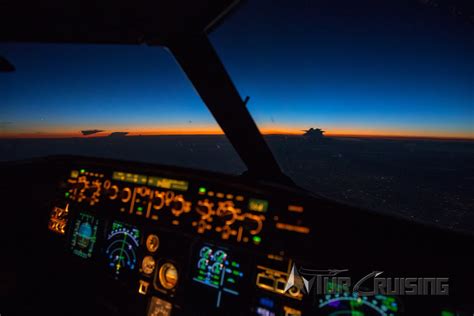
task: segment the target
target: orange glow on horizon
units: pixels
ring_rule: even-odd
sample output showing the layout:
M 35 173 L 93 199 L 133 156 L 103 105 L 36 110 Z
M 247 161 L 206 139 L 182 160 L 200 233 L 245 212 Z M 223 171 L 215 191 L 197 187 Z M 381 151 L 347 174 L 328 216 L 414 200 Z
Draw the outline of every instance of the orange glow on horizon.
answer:
M 386 130 L 352 129 L 338 129 L 326 131 L 325 135 L 329 137 L 357 137 L 380 138 L 418 138 L 441 139 L 451 139 L 474 140 L 474 134 L 467 132 L 463 133 L 459 132 L 443 132 L 416 130 L 406 130 L 402 131 Z M 197 129 L 178 128 L 131 130 L 117 129 L 121 131 L 128 132 L 127 136 L 148 136 L 171 135 L 223 135 L 223 131 L 218 127 L 212 127 L 202 126 Z M 53 130 L 46 132 L 37 133 L 31 132 L 17 132 L 1 133 L 0 138 L 15 138 L 19 139 L 24 138 L 87 138 L 106 137 L 115 130 L 110 129 L 107 131 L 85 136 L 77 130 L 73 131 L 66 131 Z M 295 136 L 304 134 L 302 129 L 288 128 L 266 128 L 264 127 L 260 129 L 263 135 L 286 135 Z

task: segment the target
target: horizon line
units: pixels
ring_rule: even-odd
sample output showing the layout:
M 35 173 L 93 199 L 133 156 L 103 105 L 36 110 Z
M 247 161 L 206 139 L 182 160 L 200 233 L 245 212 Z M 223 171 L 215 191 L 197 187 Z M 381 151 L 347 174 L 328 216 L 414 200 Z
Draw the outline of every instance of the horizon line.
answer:
M 80 139 L 105 138 L 117 139 L 127 137 L 145 137 L 168 136 L 226 136 L 223 132 L 206 133 L 208 132 L 200 133 L 172 133 L 158 133 L 154 134 L 142 133 L 133 133 L 120 137 L 112 137 L 108 134 L 100 133 L 89 135 L 76 135 L 68 134 L 64 135 L 49 133 L 40 134 L 38 133 L 32 134 L 34 133 L 12 135 L 6 136 L 0 135 L 0 139 L 73 139 L 71 138 Z M 357 134 L 335 133 L 327 133 L 323 138 L 365 138 L 406 139 L 435 140 L 474 141 L 474 137 L 450 136 L 439 136 L 417 135 L 376 134 Z M 286 136 L 303 137 L 302 133 L 282 132 L 269 132 L 267 133 L 262 133 L 263 136 Z

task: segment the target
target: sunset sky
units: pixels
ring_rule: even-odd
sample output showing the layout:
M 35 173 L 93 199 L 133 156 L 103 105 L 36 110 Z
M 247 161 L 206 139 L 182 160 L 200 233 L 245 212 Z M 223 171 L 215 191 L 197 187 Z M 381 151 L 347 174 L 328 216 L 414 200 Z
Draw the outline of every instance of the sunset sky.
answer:
M 218 29 L 210 37 L 242 96 L 250 96 L 248 107 L 263 133 L 284 133 L 295 134 L 310 127 L 321 127 L 330 135 L 378 135 L 474 138 L 474 25 L 451 15 L 449 11 L 424 5 L 417 1 L 282 1 L 259 0 L 247 2 Z M 210 134 L 222 132 L 168 51 L 160 47 L 92 46 L 0 43 L 0 54 L 8 58 L 17 68 L 16 73 L 0 73 L 0 137 L 81 137 L 80 130 L 102 129 L 108 132 L 125 131 L 132 135 L 169 134 Z

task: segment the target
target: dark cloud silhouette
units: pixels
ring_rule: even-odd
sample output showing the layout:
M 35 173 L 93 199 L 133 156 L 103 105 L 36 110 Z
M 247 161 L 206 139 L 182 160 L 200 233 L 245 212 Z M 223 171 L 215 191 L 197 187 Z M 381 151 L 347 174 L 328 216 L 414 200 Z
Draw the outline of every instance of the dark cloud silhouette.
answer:
M 84 130 L 80 132 L 85 136 L 91 135 L 94 134 L 105 131 L 103 130 L 93 129 L 95 130 Z
M 112 137 L 123 137 L 127 135 L 129 133 L 127 132 L 113 132 L 109 135 L 107 136 Z

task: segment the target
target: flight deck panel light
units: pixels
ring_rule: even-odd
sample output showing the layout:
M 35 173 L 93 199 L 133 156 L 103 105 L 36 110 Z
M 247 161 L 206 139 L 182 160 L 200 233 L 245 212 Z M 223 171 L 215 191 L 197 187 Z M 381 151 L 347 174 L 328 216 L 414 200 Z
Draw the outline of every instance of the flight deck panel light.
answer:
M 261 237 L 259 236 L 253 236 L 253 238 L 252 238 L 254 243 L 258 245 L 258 243 L 259 245 L 261 241 Z
M 249 203 L 248 206 L 249 210 L 259 212 L 266 212 L 268 208 L 268 201 L 266 200 L 259 199 L 255 199 L 251 198 L 253 199 L 249 199 Z
M 168 290 L 175 288 L 178 282 L 178 271 L 174 264 L 173 264 L 169 262 L 165 262 L 160 268 L 157 273 L 160 285 L 165 289 Z
M 112 179 L 115 180 L 121 181 L 138 184 L 147 185 L 160 188 L 176 190 L 183 191 L 187 191 L 189 186 L 189 182 L 183 180 L 179 180 L 167 178 L 159 177 L 154 177 L 145 175 L 115 171 L 112 175 Z
M 301 316 L 302 314 L 303 313 L 299 310 L 286 306 L 284 306 L 284 309 L 285 315 L 297 316 Z
M 140 184 L 146 184 L 147 182 L 148 177 L 145 175 L 136 174 L 132 173 L 118 172 L 113 172 L 112 177 L 113 180 L 123 181 L 126 182 Z
M 159 177 L 149 177 L 148 180 L 148 185 L 162 188 L 166 189 L 170 189 L 182 191 L 187 191 L 190 184 L 186 181 Z
M 285 223 L 276 223 L 276 228 L 282 230 L 305 234 L 309 234 L 310 230 L 310 229 L 311 228 L 298 225 L 289 224 Z
M 171 314 L 172 308 L 172 304 L 157 297 L 152 296 L 150 303 L 148 311 L 147 316 L 161 315 L 162 316 L 170 316 Z
M 288 205 L 288 211 L 292 212 L 301 213 L 305 210 L 304 209 L 303 206 L 295 205 Z
M 139 280 L 139 285 L 138 292 L 139 294 L 146 295 L 148 293 L 149 283 L 149 282 L 143 280 Z
M 153 272 L 156 266 L 156 262 L 154 258 L 151 256 L 148 255 L 143 258 L 141 268 L 141 272 L 145 274 L 146 275 L 151 275 Z
M 146 247 L 148 251 L 152 253 L 156 252 L 159 247 L 159 238 L 158 236 L 154 234 L 151 234 L 147 237 L 146 242 Z
M 146 184 L 147 182 L 147 177 L 146 175 L 142 175 L 130 173 L 126 173 L 125 175 L 125 179 L 124 181 L 132 183 L 142 184 Z
M 50 230 L 61 235 L 65 234 L 66 227 L 68 220 L 69 208 L 68 210 L 69 204 L 66 204 L 65 208 L 58 207 L 54 207 L 53 211 L 51 212 L 49 221 L 48 222 L 48 226 L 49 230 Z
M 125 181 L 125 173 L 123 172 L 113 172 L 112 177 L 113 180 Z

